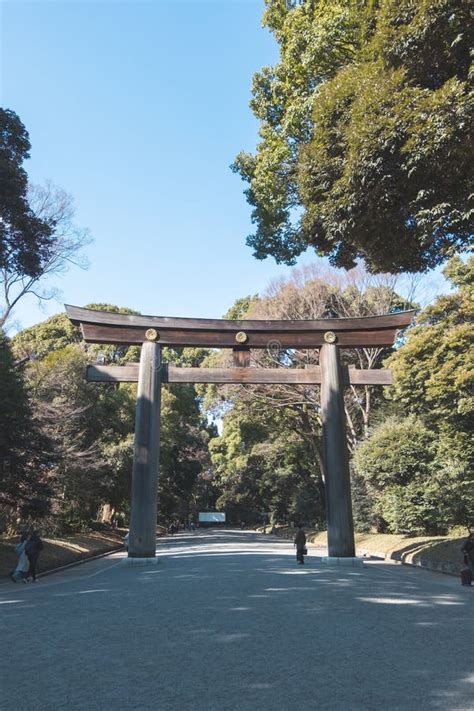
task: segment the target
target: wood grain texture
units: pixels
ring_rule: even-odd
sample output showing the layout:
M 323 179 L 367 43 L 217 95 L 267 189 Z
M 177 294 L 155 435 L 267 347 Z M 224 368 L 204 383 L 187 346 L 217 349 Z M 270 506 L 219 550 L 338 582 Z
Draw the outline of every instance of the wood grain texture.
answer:
M 314 384 L 320 383 L 320 371 L 319 367 L 308 369 L 273 368 L 266 369 L 242 367 L 224 368 L 183 368 L 168 366 L 168 383 L 210 383 L 233 384 Z
M 90 382 L 138 382 L 139 366 L 138 364 L 128 364 L 130 365 L 116 366 L 108 366 L 88 365 L 86 368 L 86 379 Z
M 317 348 L 324 345 L 324 331 L 291 331 L 274 331 L 270 334 L 265 332 L 257 332 L 249 333 L 248 346 L 255 349 L 296 348 Z M 166 331 L 159 330 L 159 342 L 161 346 L 235 348 L 235 333 L 227 331 L 198 331 L 176 330 L 171 329 Z M 91 343 L 135 345 L 146 342 L 146 327 L 120 327 L 85 323 L 81 326 L 84 340 Z M 393 345 L 398 329 L 388 328 L 370 331 L 364 330 L 335 332 L 337 337 L 337 345 L 341 347 L 376 347 Z
M 250 350 L 247 348 L 233 348 L 233 367 L 250 367 Z
M 355 551 L 349 465 L 345 427 L 345 418 L 342 369 L 339 349 L 335 345 L 327 344 L 320 350 L 320 360 L 322 377 L 321 394 L 321 412 L 323 443 L 323 454 L 325 473 L 326 510 L 328 545 L 329 556 L 340 557 L 354 557 Z M 349 374 L 353 373 L 354 369 L 349 369 Z
M 321 369 L 317 366 L 304 369 L 289 369 L 282 368 L 264 369 L 244 367 L 222 368 L 184 368 L 162 365 L 162 383 L 200 383 L 233 384 L 321 384 Z M 104 366 L 88 365 L 86 374 L 87 380 L 91 382 L 138 382 L 138 364 L 130 364 L 123 366 Z M 373 370 L 359 370 L 342 366 L 341 370 L 344 385 L 391 385 L 393 380 L 392 371 L 387 369 Z
M 415 316 L 415 310 L 380 315 L 354 318 L 339 318 L 312 320 L 245 320 L 199 319 L 123 314 L 82 308 L 70 305 L 65 305 L 67 315 L 74 324 L 99 324 L 118 327 L 135 327 L 145 329 L 152 327 L 159 330 L 232 332 L 233 334 L 239 331 L 251 332 L 256 331 L 265 333 L 296 331 L 346 331 L 357 330 L 368 331 L 391 328 L 399 329 L 410 324 Z
M 149 342 L 142 345 L 139 369 L 136 410 L 132 480 L 130 524 L 130 532 L 127 556 L 137 558 L 155 557 L 156 545 L 157 497 L 160 444 L 160 424 L 162 369 L 160 346 L 155 343 Z

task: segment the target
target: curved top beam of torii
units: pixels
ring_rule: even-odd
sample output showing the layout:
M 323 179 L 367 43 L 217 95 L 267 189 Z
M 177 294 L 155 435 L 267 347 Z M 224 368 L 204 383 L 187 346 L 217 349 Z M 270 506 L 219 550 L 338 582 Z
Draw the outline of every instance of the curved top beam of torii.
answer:
M 329 341 L 343 347 L 373 347 L 393 345 L 397 331 L 411 324 L 415 314 L 413 310 L 374 316 L 354 318 L 335 318 L 315 320 L 234 320 L 181 318 L 125 314 L 87 309 L 65 304 L 67 315 L 73 323 L 80 326 L 85 340 L 92 343 L 123 344 L 131 345 L 143 343 L 147 340 L 155 340 L 166 346 L 184 347 L 265 348 L 273 344 L 286 348 L 316 348 Z

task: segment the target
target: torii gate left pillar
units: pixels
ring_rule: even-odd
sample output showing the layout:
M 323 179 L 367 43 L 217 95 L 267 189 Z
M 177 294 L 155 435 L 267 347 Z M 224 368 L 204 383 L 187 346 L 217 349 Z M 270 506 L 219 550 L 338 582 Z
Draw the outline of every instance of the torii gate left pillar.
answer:
M 159 465 L 161 396 L 162 374 L 161 349 L 158 343 L 147 341 L 142 344 L 139 370 L 136 415 L 134 452 L 132 479 L 130 529 L 128 548 L 128 555 L 132 558 L 154 558 L 156 551 L 157 490 Z

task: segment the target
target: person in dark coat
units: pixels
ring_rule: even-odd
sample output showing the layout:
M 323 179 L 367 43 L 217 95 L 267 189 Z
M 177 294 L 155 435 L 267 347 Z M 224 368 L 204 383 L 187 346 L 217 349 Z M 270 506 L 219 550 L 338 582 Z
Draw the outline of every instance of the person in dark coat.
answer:
M 26 542 L 25 550 L 29 563 L 29 569 L 26 577 L 34 582 L 36 581 L 36 567 L 40 553 L 43 548 L 43 544 L 37 532 L 32 530 Z
M 463 554 L 464 558 L 464 563 L 470 567 L 472 573 L 474 573 L 474 531 L 471 531 L 467 539 L 463 543 L 461 550 Z
M 306 546 L 306 537 L 301 525 L 299 523 L 298 527 L 294 540 L 294 544 L 296 547 L 296 559 L 300 564 L 304 564 L 304 554 Z

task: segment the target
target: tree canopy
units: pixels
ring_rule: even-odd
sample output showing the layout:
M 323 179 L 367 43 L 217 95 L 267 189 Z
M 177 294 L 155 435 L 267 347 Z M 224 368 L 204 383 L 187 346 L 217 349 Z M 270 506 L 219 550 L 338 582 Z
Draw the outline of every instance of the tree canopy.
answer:
M 264 68 L 254 76 L 251 107 L 260 124 L 260 140 L 255 154 L 239 153 L 232 168 L 250 185 L 246 192 L 256 230 L 247 240 L 258 259 L 273 255 L 278 262 L 290 263 L 310 245 L 338 266 L 349 268 L 362 257 L 371 271 L 421 271 L 432 267 L 469 245 L 472 239 L 472 214 L 469 210 L 469 196 L 472 192 L 473 139 L 472 134 L 472 95 L 469 72 L 472 25 L 468 0 L 385 0 L 361 2 L 354 0 L 305 0 L 297 4 L 279 0 L 267 0 L 264 20 L 280 46 L 280 63 Z
M 29 156 L 30 144 L 28 134 L 20 119 L 13 111 L 0 109 L 0 326 L 4 326 L 18 302 L 27 294 L 32 294 L 39 300 L 51 298 L 57 294 L 54 288 L 44 288 L 39 282 L 48 277 L 66 272 L 71 265 L 86 267 L 87 263 L 80 251 L 90 242 L 88 231 L 74 225 L 74 205 L 72 196 L 48 181 L 45 186 L 31 185 L 22 164 Z
M 86 362 L 115 363 L 138 362 L 140 352 L 138 347 L 95 345 L 83 345 L 79 329 L 72 325 L 65 314 L 58 314 L 17 334 L 10 343 L 6 338 L 0 341 L 0 395 L 7 408 L 0 413 L 0 470 L 3 474 L 2 489 L 5 494 L 0 500 L 0 511 L 9 523 L 19 515 L 48 515 L 42 526 L 56 530 L 75 529 L 88 524 L 102 512 L 105 519 L 115 512 L 128 513 L 133 454 L 136 394 L 136 384 L 98 384 L 85 381 Z M 200 477 L 209 470 L 208 439 L 216 430 L 204 417 L 194 388 L 189 385 L 176 385 L 164 389 L 162 397 L 162 427 L 159 489 L 160 501 L 160 519 L 163 523 L 172 516 L 187 517 L 204 500 L 207 505 L 207 490 Z M 202 349 L 167 350 L 166 359 L 178 364 L 198 365 L 206 352 Z M 131 313 L 130 309 L 107 304 L 90 304 L 89 308 L 103 309 L 114 312 Z M 29 499 L 20 493 L 30 489 Z
M 41 516 L 48 512 L 51 492 L 45 477 L 45 468 L 46 460 L 44 453 L 46 443 L 44 435 L 40 432 L 32 414 L 27 390 L 21 372 L 16 366 L 9 341 L 0 328 L 0 507 L 0 524 L 11 510 L 21 515 Z
M 33 212 L 28 202 L 27 196 L 28 182 L 26 173 L 22 166 L 23 162 L 29 157 L 30 143 L 28 134 L 20 119 L 13 111 L 0 108 L 0 269 L 13 268 L 21 274 L 34 277 L 40 273 L 43 263 L 49 256 L 54 225 L 37 217 Z
M 373 496 L 372 515 L 380 516 L 392 530 L 411 533 L 432 532 L 444 533 L 451 524 L 472 526 L 474 522 L 473 490 L 474 450 L 472 439 L 474 400 L 472 392 L 473 371 L 473 307 L 474 257 L 464 263 L 457 257 L 448 262 L 444 272 L 455 288 L 450 294 L 440 296 L 418 315 L 417 324 L 407 332 L 405 342 L 384 363 L 394 370 L 394 386 L 392 394 L 396 415 L 372 428 L 369 439 L 361 443 L 355 454 L 355 468 L 364 477 Z

